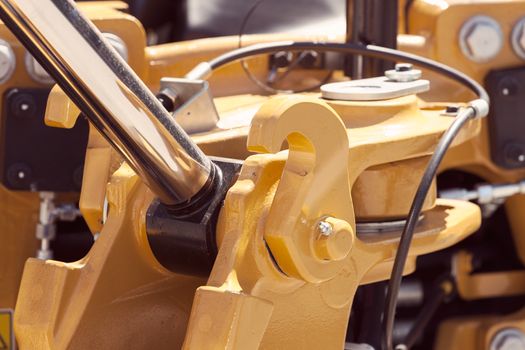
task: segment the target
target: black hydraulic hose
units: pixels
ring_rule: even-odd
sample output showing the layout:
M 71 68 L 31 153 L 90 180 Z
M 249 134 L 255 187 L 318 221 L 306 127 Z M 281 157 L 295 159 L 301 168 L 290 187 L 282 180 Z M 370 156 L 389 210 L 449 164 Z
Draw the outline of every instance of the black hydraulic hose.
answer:
M 392 337 L 398 294 L 403 272 L 416 225 L 420 216 L 423 205 L 429 189 L 436 174 L 439 166 L 448 148 L 463 126 L 470 120 L 476 117 L 476 110 L 472 107 L 468 107 L 459 111 L 456 118 L 443 135 L 434 152 L 428 164 L 415 195 L 402 233 L 394 262 L 392 273 L 389 282 L 387 292 L 385 313 L 383 317 L 383 349 L 393 349 Z
M 233 50 L 217 57 L 208 62 L 200 64 L 186 76 L 198 79 L 204 79 L 213 71 L 232 62 L 252 56 L 262 54 L 267 54 L 285 50 L 292 51 L 312 50 L 313 51 L 332 51 L 365 56 L 383 59 L 399 61 L 410 63 L 448 77 L 467 87 L 477 95 L 481 99 L 489 103 L 489 96 L 483 87 L 477 82 L 465 74 L 451 67 L 427 58 L 393 49 L 372 45 L 364 45 L 349 43 L 317 42 L 301 42 L 288 41 L 284 42 L 276 42 L 257 44 Z

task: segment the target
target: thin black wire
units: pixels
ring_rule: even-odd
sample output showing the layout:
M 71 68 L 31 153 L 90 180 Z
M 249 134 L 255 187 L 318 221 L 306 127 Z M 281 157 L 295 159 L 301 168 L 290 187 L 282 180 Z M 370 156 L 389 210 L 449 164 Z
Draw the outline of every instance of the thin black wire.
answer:
M 402 233 L 395 258 L 392 272 L 387 291 L 385 311 L 383 318 L 383 349 L 389 350 L 393 349 L 393 330 L 398 294 L 404 268 L 416 225 L 429 189 L 436 174 L 439 166 L 448 148 L 461 129 L 468 121 L 476 116 L 475 110 L 471 107 L 467 107 L 459 112 L 456 118 L 442 136 L 430 160 L 422 177 L 408 214 L 407 220 Z
M 430 59 L 416 55 L 396 50 L 373 45 L 365 45 L 349 43 L 313 42 L 302 42 L 286 41 L 284 42 L 278 42 L 258 44 L 249 46 L 228 52 L 215 58 L 208 62 L 209 67 L 212 71 L 232 62 L 248 57 L 261 54 L 267 54 L 285 50 L 292 51 L 301 51 L 310 50 L 323 52 L 330 51 L 342 52 L 348 54 L 354 54 L 377 58 L 410 63 L 414 64 L 450 78 L 465 86 L 475 93 L 479 98 L 489 102 L 489 96 L 483 87 L 473 79 L 461 72 L 453 68 Z
M 259 80 L 250 70 L 247 62 L 243 58 L 239 61 L 244 72 L 251 81 L 260 88 L 265 91 L 274 94 L 289 94 L 302 92 L 315 90 L 329 81 L 333 75 L 333 71 L 329 72 L 325 78 L 318 84 L 314 86 L 307 88 L 299 90 L 287 90 L 277 89 L 270 86 Z M 261 4 L 267 0 L 257 0 L 251 7 L 246 14 L 242 21 L 239 29 L 238 38 L 238 49 L 242 48 L 242 37 L 244 33 L 249 20 L 254 13 Z M 297 63 L 305 57 L 301 56 L 293 63 Z

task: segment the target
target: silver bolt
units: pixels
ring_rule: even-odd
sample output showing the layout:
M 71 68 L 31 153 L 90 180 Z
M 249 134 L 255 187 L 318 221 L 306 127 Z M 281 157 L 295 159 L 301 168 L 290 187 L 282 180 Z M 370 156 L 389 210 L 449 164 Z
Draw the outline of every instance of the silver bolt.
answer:
M 328 222 L 323 220 L 318 223 L 318 227 L 317 228 L 320 234 L 324 236 L 330 236 L 333 232 L 333 225 Z
M 514 328 L 505 328 L 496 333 L 496 334 L 491 341 L 490 350 L 525 350 L 525 334 L 521 330 Z
M 469 19 L 462 27 L 460 31 L 459 42 L 460 47 L 464 55 L 471 60 L 479 63 L 488 61 L 496 56 L 501 51 L 503 44 L 503 35 L 500 26 L 497 21 L 487 16 L 476 16 Z

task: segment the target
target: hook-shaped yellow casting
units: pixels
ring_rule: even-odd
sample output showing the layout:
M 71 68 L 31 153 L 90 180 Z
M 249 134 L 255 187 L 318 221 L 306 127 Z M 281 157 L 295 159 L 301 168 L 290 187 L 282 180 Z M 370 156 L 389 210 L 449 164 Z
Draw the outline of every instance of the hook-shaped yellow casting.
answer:
M 275 153 L 281 150 L 284 141 L 288 142 L 289 156 L 271 207 L 265 229 L 265 239 L 280 268 L 288 275 L 315 283 L 333 278 L 341 269 L 352 248 L 355 237 L 354 230 L 355 223 L 348 169 L 349 144 L 345 125 L 334 110 L 320 99 L 308 97 L 286 97 L 272 99 L 264 104 L 253 120 L 248 137 L 248 150 L 259 152 Z

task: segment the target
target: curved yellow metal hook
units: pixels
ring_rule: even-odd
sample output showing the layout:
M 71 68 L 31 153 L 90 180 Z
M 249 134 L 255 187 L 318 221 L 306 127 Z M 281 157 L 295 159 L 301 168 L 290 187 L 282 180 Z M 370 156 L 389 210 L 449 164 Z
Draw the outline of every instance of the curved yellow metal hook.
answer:
M 348 169 L 348 138 L 345 125 L 334 110 L 319 98 L 285 96 L 272 99 L 265 103 L 254 118 L 248 136 L 248 149 L 255 152 L 275 153 L 281 150 L 283 142 L 287 140 L 289 147 L 289 155 L 266 222 L 265 239 L 280 268 L 288 275 L 315 283 L 330 279 L 339 272 L 349 254 L 355 239 L 354 229 L 355 223 Z M 323 234 L 317 229 L 322 220 L 330 226 L 330 232 Z

